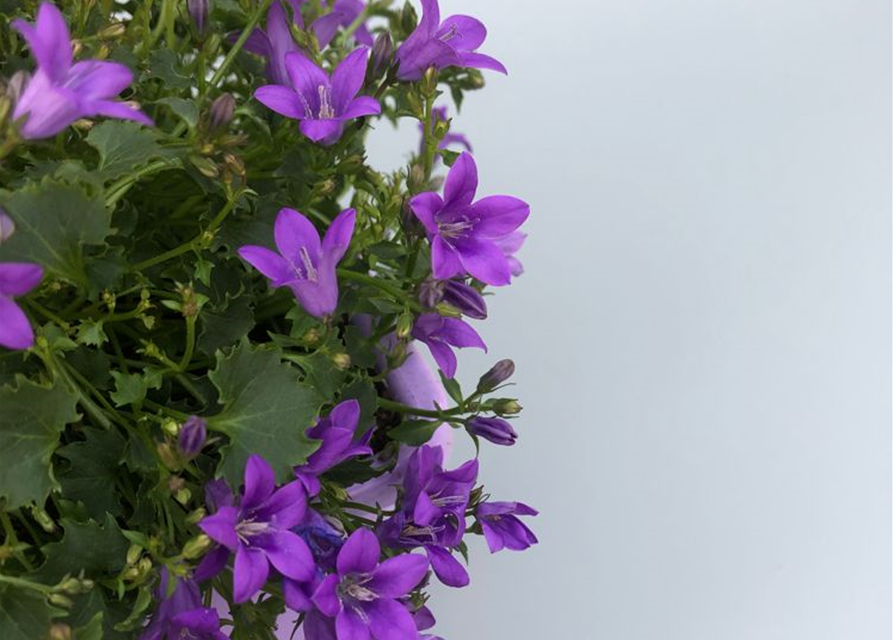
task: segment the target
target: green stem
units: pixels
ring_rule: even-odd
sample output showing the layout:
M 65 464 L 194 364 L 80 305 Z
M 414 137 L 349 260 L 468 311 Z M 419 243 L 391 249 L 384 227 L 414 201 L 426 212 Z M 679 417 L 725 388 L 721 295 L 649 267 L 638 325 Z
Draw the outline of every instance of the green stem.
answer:
M 44 594 L 51 594 L 56 591 L 55 587 L 34 582 L 16 577 L 0 574 L 0 583 L 5 583 L 14 586 L 22 588 L 34 590 Z
M 123 177 L 114 183 L 107 189 L 106 202 L 106 208 L 112 208 L 119 201 L 140 178 L 156 173 L 170 166 L 170 161 L 166 160 L 160 160 L 151 163 L 132 173 Z
M 385 398 L 379 398 L 378 403 L 379 407 L 400 413 L 432 418 L 442 420 L 446 420 L 462 413 L 459 407 L 442 411 L 417 408 L 390 400 Z
M 434 133 L 433 110 L 434 96 L 426 96 L 424 132 L 425 153 L 424 162 L 425 180 L 430 180 L 436 148 L 436 143 L 434 140 Z
M 188 316 L 186 319 L 187 334 L 186 339 L 186 347 L 176 371 L 181 373 L 185 371 L 190 363 L 194 352 L 195 342 L 195 334 L 196 316 Z
M 150 400 L 147 399 L 143 401 L 147 406 L 158 411 L 165 413 L 170 417 L 182 421 L 188 420 L 190 416 L 189 414 L 174 410 Z
M 6 534 L 6 544 L 12 546 L 18 545 L 18 540 L 11 521 L 8 514 L 4 511 L 0 511 L 0 521 Z M 16 558 L 29 572 L 35 569 L 27 559 L 23 552 L 17 550 L 14 554 Z
M 220 66 L 216 71 L 208 83 L 210 87 L 215 87 L 224 76 L 228 69 L 262 17 L 266 14 L 272 0 L 264 0 L 258 4 L 255 11 L 243 29 L 239 37 L 224 59 Z
M 342 41 L 345 42 L 350 38 L 363 23 L 366 19 L 368 14 L 369 9 L 368 5 L 364 7 L 357 17 L 342 33 Z
M 336 270 L 338 276 L 344 279 L 351 280 L 372 286 L 388 293 L 400 302 L 408 305 L 414 311 L 423 314 L 424 310 L 418 302 L 409 297 L 408 293 L 402 289 L 377 278 L 361 273 L 342 268 Z

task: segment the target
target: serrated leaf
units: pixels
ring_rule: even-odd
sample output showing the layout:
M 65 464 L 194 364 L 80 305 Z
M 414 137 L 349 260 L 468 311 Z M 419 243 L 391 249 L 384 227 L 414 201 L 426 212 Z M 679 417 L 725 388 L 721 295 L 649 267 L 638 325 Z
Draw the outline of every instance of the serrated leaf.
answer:
M 190 128 L 194 128 L 198 121 L 199 112 L 195 102 L 181 98 L 175 97 L 168 97 L 158 100 L 158 103 L 166 105 L 179 117 L 185 121 Z
M 272 465 L 280 482 L 292 478 L 292 466 L 303 463 L 319 444 L 309 439 L 305 434 L 317 415 L 322 401 L 316 391 L 300 382 L 297 371 L 287 364 L 281 362 L 279 349 L 252 348 L 246 339 L 226 355 L 218 351 L 217 366 L 208 376 L 219 392 L 219 402 L 224 405 L 221 413 L 209 419 L 209 426 L 228 435 L 231 441 L 222 448 L 223 460 L 219 469 L 233 487 L 241 484 L 246 461 L 250 454 L 257 454 L 263 457 Z
M 442 423 L 435 420 L 429 420 L 421 419 L 419 420 L 405 420 L 398 426 L 388 431 L 388 436 L 392 439 L 411 446 L 421 446 L 430 440 L 436 430 Z
M 213 354 L 218 350 L 233 345 L 250 332 L 255 325 L 254 314 L 250 306 L 250 299 L 245 295 L 231 300 L 227 295 L 224 304 L 206 307 L 200 316 L 201 328 L 198 344 L 199 350 L 204 353 Z
M 194 80 L 184 74 L 180 66 L 178 56 L 172 50 L 165 48 L 160 48 L 153 52 L 150 57 L 149 66 L 148 70 L 143 74 L 143 79 L 152 78 L 162 80 L 166 88 L 181 89 L 186 89 L 194 86 Z
M 78 343 L 90 346 L 100 346 L 108 341 L 108 337 L 104 330 L 102 320 L 98 320 L 86 319 L 78 326 L 76 338 Z
M 148 382 L 144 376 L 140 374 L 112 371 L 111 374 L 115 382 L 115 391 L 110 394 L 113 401 L 117 407 L 122 407 L 126 405 L 142 402 L 145 398 L 148 388 Z
M 152 592 L 150 588 L 144 586 L 140 588 L 133 608 L 127 618 L 114 626 L 115 631 L 129 631 L 138 628 L 142 625 L 143 614 L 148 608 L 152 600 Z
M 83 502 L 90 517 L 99 520 L 105 517 L 106 512 L 120 516 L 120 505 L 115 483 L 116 474 L 123 458 L 126 441 L 115 429 L 105 430 L 85 428 L 84 433 L 87 439 L 64 446 L 55 453 L 70 462 L 70 467 L 59 475 L 59 481 L 62 486 L 64 496 L 68 499 Z
M 151 130 L 131 121 L 108 120 L 93 127 L 86 139 L 87 143 L 94 147 L 99 153 L 100 159 L 97 169 L 106 181 L 115 179 L 146 163 L 162 151 L 157 144 Z
M 51 456 L 58 445 L 60 435 L 65 425 L 77 421 L 80 417 L 76 410 L 77 397 L 57 380 L 52 387 L 44 387 L 19 377 L 15 388 L 7 386 L 0 388 L 0 497 L 7 500 L 6 508 L 15 508 L 33 500 L 42 505 L 50 490 L 56 485 L 50 463 Z
M 66 575 L 78 575 L 82 569 L 89 578 L 112 576 L 120 572 L 126 561 L 126 554 L 129 544 L 112 516 L 107 514 L 102 525 L 94 521 L 83 523 L 76 522 L 70 519 L 62 519 L 61 524 L 64 530 L 64 536 L 61 541 L 46 545 L 43 549 L 47 559 L 45 564 L 36 574 L 48 584 L 56 583 Z
M 47 637 L 50 626 L 53 618 L 64 613 L 48 604 L 44 596 L 31 591 L 3 586 L 0 590 L 0 637 L 4 640 L 34 640 Z
M 38 183 L 29 183 L 14 192 L 0 191 L 0 205 L 15 222 L 16 232 L 0 245 L 0 261 L 39 262 L 52 275 L 86 287 L 88 279 L 84 258 L 85 247 L 89 245 L 101 245 L 112 230 L 110 226 L 110 213 L 105 207 L 101 191 L 89 193 L 81 186 L 66 184 L 46 178 Z

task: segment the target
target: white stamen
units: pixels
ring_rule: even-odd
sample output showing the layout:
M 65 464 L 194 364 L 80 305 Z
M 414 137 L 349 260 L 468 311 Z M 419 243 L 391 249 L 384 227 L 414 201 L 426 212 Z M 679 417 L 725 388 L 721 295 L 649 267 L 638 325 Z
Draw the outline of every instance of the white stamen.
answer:
M 319 119 L 331 119 L 335 117 L 334 109 L 331 103 L 331 98 L 329 89 L 323 85 L 319 85 L 318 90 L 320 106 L 319 109 Z

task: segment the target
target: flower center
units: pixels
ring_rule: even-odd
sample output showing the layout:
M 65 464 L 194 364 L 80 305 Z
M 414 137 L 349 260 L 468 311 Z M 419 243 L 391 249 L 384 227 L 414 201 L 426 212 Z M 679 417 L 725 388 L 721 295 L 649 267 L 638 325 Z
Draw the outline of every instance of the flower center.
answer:
M 319 111 L 319 119 L 331 119 L 335 117 L 335 112 L 331 102 L 331 96 L 330 89 L 323 85 L 318 86 L 319 104 L 320 104 Z
M 356 609 L 360 609 L 357 605 L 364 602 L 370 602 L 376 600 L 379 596 L 376 592 L 364 585 L 372 580 L 371 574 L 349 574 L 343 578 L 338 590 L 340 598 Z
M 256 522 L 252 520 L 245 520 L 238 523 L 235 528 L 236 534 L 243 543 L 248 543 L 248 539 L 259 534 L 263 533 L 269 529 L 270 525 L 266 522 Z
M 466 231 L 471 229 L 474 226 L 472 221 L 463 219 L 458 221 L 450 222 L 438 222 L 438 231 L 440 236 L 445 239 L 457 239 L 464 235 Z
M 443 42 L 447 42 L 458 35 L 458 25 L 454 23 L 450 25 L 449 29 L 438 38 Z
M 293 265 L 296 273 L 300 279 L 301 279 L 313 282 L 318 282 L 318 272 L 312 261 L 312 260 L 306 247 L 302 246 L 299 251 L 299 254 L 301 265 Z M 303 266 L 303 270 L 302 272 L 301 266 Z
M 424 542 L 437 543 L 437 533 L 443 530 L 444 526 L 427 526 L 423 527 L 413 524 L 408 524 L 401 530 L 401 536 L 404 541 L 410 543 Z

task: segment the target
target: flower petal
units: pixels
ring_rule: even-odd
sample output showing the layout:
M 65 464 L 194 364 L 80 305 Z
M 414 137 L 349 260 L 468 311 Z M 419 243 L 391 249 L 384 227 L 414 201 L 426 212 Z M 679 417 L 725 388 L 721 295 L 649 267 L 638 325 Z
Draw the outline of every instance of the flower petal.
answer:
M 319 610 L 329 617 L 335 617 L 341 609 L 341 603 L 337 595 L 336 590 L 341 578 L 337 575 L 331 574 L 325 577 L 317 588 L 312 597 L 313 602 Z
M 37 286 L 43 278 L 44 270 L 39 264 L 31 263 L 5 262 L 0 264 L 0 295 L 9 296 L 18 296 L 25 295 Z
M 38 66 L 54 80 L 61 80 L 71 67 L 72 59 L 72 52 L 70 35 L 64 17 L 57 7 L 51 2 L 42 2 L 39 8 L 35 26 L 21 20 L 14 20 L 11 25 L 19 31 L 27 41 Z
M 352 609 L 347 608 L 339 612 L 336 619 L 336 629 L 338 640 L 369 640 L 370 636 L 370 632 L 369 628 L 357 612 Z
M 329 419 L 334 427 L 348 430 L 354 432 L 357 426 L 360 415 L 360 406 L 358 401 L 354 399 L 350 399 L 340 403 L 333 408 L 329 416 Z
M 289 208 L 283 208 L 278 213 L 274 226 L 274 236 L 276 245 L 281 255 L 301 274 L 303 279 L 308 279 L 306 257 L 310 260 L 314 269 L 318 267 L 321 254 L 321 246 L 319 234 L 312 222 L 305 216 L 299 212 Z
M 311 597 L 306 592 L 304 588 L 308 583 L 304 582 L 300 582 L 285 578 L 283 581 L 283 594 L 285 602 L 289 609 L 301 613 L 305 613 L 313 610 L 314 606 Z
M 380 104 L 375 98 L 368 96 L 362 96 L 349 101 L 343 110 L 339 114 L 339 119 L 346 120 L 371 115 L 376 115 L 381 113 L 381 108 Z
M 365 608 L 369 619 L 369 623 L 372 633 L 377 640 L 415 640 L 419 635 L 411 615 L 404 605 L 394 600 L 386 599 L 379 599 L 368 604 Z
M 402 554 L 386 560 L 379 565 L 373 572 L 373 578 L 368 585 L 371 590 L 385 598 L 400 598 L 414 589 L 422 580 L 427 572 L 429 564 L 427 557 L 417 554 Z
M 271 466 L 260 455 L 252 454 L 247 459 L 244 476 L 244 490 L 241 505 L 243 511 L 253 509 L 259 506 L 272 495 L 275 485 L 275 474 Z
M 285 63 L 289 78 L 295 90 L 303 96 L 313 114 L 319 113 L 320 102 L 319 97 L 319 86 L 330 87 L 329 76 L 303 54 L 299 52 L 291 52 L 285 55 Z
M 470 582 L 470 578 L 466 570 L 450 552 L 442 547 L 429 546 L 425 548 L 431 563 L 431 566 L 437 576 L 443 584 L 453 587 L 462 587 L 467 586 Z
M 129 68 L 122 64 L 96 60 L 87 60 L 74 64 L 71 68 L 65 82 L 66 86 L 77 93 L 79 97 L 85 100 L 101 100 L 115 97 L 131 84 L 133 75 Z
M 447 345 L 438 341 L 432 341 L 427 343 L 431 353 L 436 363 L 443 373 L 446 378 L 454 378 L 457 368 L 457 359 L 451 348 Z
M 454 15 L 446 18 L 440 25 L 435 36 L 448 44 L 458 52 L 470 52 L 481 46 L 486 38 L 487 30 L 482 22 L 472 17 L 465 15 Z
M 443 199 L 436 193 L 432 192 L 423 192 L 411 198 L 409 202 L 410 209 L 423 225 L 429 235 L 435 235 L 438 231 L 436 216 L 444 207 Z
M 233 574 L 233 592 L 234 602 L 238 604 L 246 602 L 253 596 L 266 584 L 269 573 L 269 564 L 266 556 L 263 551 L 240 545 L 236 553 Z
M 428 525 L 442 514 L 442 510 L 433 503 L 427 492 L 423 491 L 419 494 L 414 507 L 412 518 L 415 523 L 423 527 Z
M 348 248 L 354 231 L 356 216 L 356 211 L 353 209 L 347 209 L 343 211 L 334 219 L 326 232 L 322 242 L 322 253 L 328 265 L 334 266 L 341 260 Z
M 445 280 L 457 275 L 465 272 L 461 258 L 456 249 L 450 245 L 438 235 L 432 239 L 432 269 L 434 277 L 441 280 Z
M 463 152 L 452 166 L 447 176 L 444 188 L 444 197 L 445 205 L 451 208 L 457 205 L 467 205 L 472 202 L 478 186 L 478 173 L 475 161 L 471 154 Z
M 341 114 L 352 99 L 356 96 L 363 84 L 366 72 L 369 50 L 364 47 L 359 47 L 350 53 L 334 70 L 331 77 L 332 97 L 332 103 L 336 114 Z
M 468 324 L 460 319 L 452 318 L 445 318 L 439 333 L 440 338 L 445 342 L 459 348 L 470 347 L 480 348 L 486 351 L 486 345 L 476 331 Z
M 264 247 L 248 245 L 238 249 L 238 255 L 272 281 L 274 287 L 281 286 L 294 279 L 295 275 L 288 262 L 280 255 Z
M 90 112 L 83 115 L 92 116 L 104 116 L 124 120 L 128 120 L 137 122 L 146 126 L 154 126 L 154 122 L 151 118 L 141 111 L 131 106 L 126 103 L 112 100 L 94 100 L 87 105 Z
M 306 513 L 306 494 L 303 484 L 297 480 L 285 485 L 274 492 L 270 498 L 256 511 L 256 518 L 260 521 L 265 521 L 270 523 L 278 529 L 290 529 L 302 521 Z
M 286 117 L 299 120 L 312 115 L 307 113 L 297 93 L 293 90 L 287 87 L 273 84 L 259 87 L 254 93 L 254 97 L 265 106 L 271 110 Z
M 344 14 L 336 9 L 315 20 L 312 25 L 312 29 L 317 39 L 320 49 L 327 47 L 337 32 L 344 18 Z
M 230 555 L 230 550 L 224 546 L 218 546 L 206 554 L 202 559 L 194 571 L 193 578 L 196 582 L 203 582 L 213 578 L 220 574 L 225 568 Z
M 0 345 L 9 349 L 17 350 L 28 349 L 34 345 L 34 334 L 28 318 L 18 305 L 10 298 L 0 295 Z
M 478 53 L 467 52 L 459 54 L 460 61 L 458 66 L 480 69 L 487 69 L 496 71 L 506 75 L 508 74 L 506 67 L 500 62 L 493 57 Z
M 498 238 L 509 236 L 528 218 L 530 211 L 529 205 L 520 199 L 510 196 L 497 195 L 483 198 L 473 204 L 472 208 L 479 219 L 474 228 L 475 235 L 484 238 Z
M 259 536 L 257 546 L 263 550 L 272 565 L 283 575 L 294 580 L 308 581 L 314 577 L 316 568 L 313 556 L 305 541 L 298 535 L 289 531 L 277 531 Z
M 369 529 L 361 528 L 353 532 L 339 552 L 336 563 L 339 574 L 344 575 L 350 573 L 366 573 L 371 571 L 377 566 L 381 553 L 380 543 L 375 535 Z
M 239 540 L 235 528 L 238 522 L 239 512 L 236 507 L 228 506 L 220 508 L 216 513 L 202 519 L 198 524 L 199 528 L 213 540 L 234 551 L 239 545 Z
M 502 286 L 510 284 L 511 275 L 507 259 L 498 246 L 489 240 L 470 238 L 462 238 L 456 246 L 460 261 L 465 270 L 480 281 L 495 286 Z
M 344 125 L 340 119 L 325 119 L 321 120 L 303 120 L 299 126 L 301 133 L 311 140 L 323 146 L 329 146 L 339 140 L 342 134 Z

